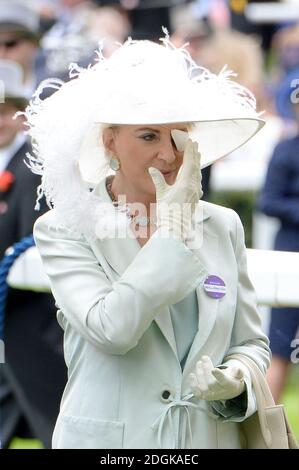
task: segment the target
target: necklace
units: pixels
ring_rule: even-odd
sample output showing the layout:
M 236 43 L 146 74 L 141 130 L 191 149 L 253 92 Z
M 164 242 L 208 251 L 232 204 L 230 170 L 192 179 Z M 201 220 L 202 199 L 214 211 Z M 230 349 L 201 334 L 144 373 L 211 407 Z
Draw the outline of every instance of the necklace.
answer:
M 144 216 L 139 215 L 135 216 L 131 214 L 127 213 L 128 216 L 130 220 L 135 222 L 135 224 L 141 226 L 145 226 L 143 227 L 150 225 L 151 223 L 155 224 L 155 220 L 152 220 L 150 217 Z M 106 188 L 109 195 L 112 201 L 115 206 L 118 206 L 118 202 L 111 188 L 112 186 L 113 181 L 114 177 L 115 176 L 111 175 L 107 177 L 106 182 Z

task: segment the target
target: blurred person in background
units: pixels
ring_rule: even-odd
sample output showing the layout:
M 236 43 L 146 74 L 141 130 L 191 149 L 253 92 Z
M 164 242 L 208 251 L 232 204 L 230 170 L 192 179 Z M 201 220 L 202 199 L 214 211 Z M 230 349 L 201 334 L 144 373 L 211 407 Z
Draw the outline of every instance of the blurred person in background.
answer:
M 247 162 L 248 166 L 256 166 L 256 173 L 260 174 L 258 184 L 262 183 L 266 168 L 274 147 L 284 134 L 284 123 L 277 114 L 271 97 L 266 87 L 266 75 L 264 65 L 264 57 L 259 39 L 254 36 L 250 36 L 237 31 L 229 30 L 218 31 L 210 38 L 202 52 L 202 60 L 206 67 L 217 73 L 225 66 L 230 70 L 234 70 L 235 74 L 235 80 L 247 87 L 253 92 L 256 98 L 258 107 L 262 110 L 264 119 L 266 120 L 267 124 L 258 135 L 242 148 L 238 150 L 222 163 L 229 164 L 230 160 L 234 159 L 242 163 Z M 255 151 L 258 147 L 259 151 Z
M 279 219 L 280 226 L 275 239 L 274 250 L 299 252 L 299 161 L 298 157 L 299 151 L 299 92 L 289 87 L 289 100 L 293 101 L 293 110 L 297 125 L 297 133 L 294 137 L 282 140 L 276 147 L 270 162 L 264 186 L 259 203 L 259 208 L 264 214 Z M 299 308 L 272 308 L 269 333 L 270 345 L 273 354 L 272 363 L 267 375 L 269 384 L 276 402 L 280 401 L 286 381 L 292 353 L 292 341 L 299 338 Z M 295 73 L 299 80 L 299 67 Z
M 169 31 L 172 31 L 171 16 L 174 9 L 178 6 L 186 4 L 190 0 L 95 0 L 97 4 L 102 7 L 107 6 L 117 8 L 122 13 L 127 15 L 129 21 L 132 26 L 131 36 L 134 40 L 149 39 L 155 42 L 159 41 L 162 26 L 166 27 Z
M 196 12 L 192 7 L 192 5 L 184 5 L 177 8 L 175 8 L 171 16 L 173 32 L 171 39 L 173 43 L 178 47 L 185 46 L 192 58 L 198 65 L 205 66 L 205 64 L 202 59 L 202 55 L 207 43 L 208 39 L 213 35 L 213 31 L 207 19 L 196 16 Z M 209 200 L 209 192 L 211 169 L 210 165 L 202 170 L 202 178 L 203 200 Z
M 208 21 L 191 16 L 190 15 L 190 10 L 186 8 L 185 10 L 180 10 L 179 15 L 178 13 L 173 15 L 173 22 L 174 30 L 171 37 L 174 44 L 181 46 L 187 43 L 186 47 L 192 58 L 202 65 L 201 53 L 204 49 L 208 39 L 213 35 L 213 31 Z
M 213 35 L 210 35 L 209 39 L 206 43 L 205 47 L 202 51 L 200 58 L 207 68 L 211 69 L 214 73 L 218 73 L 226 64 L 229 69 L 234 70 L 235 74 L 235 80 L 241 83 L 252 91 L 256 96 L 257 102 L 259 99 L 260 87 L 263 80 L 263 60 L 264 60 L 259 41 L 256 37 L 247 35 L 237 31 L 227 29 L 215 31 Z
M 295 112 L 294 107 L 290 99 L 290 91 L 294 91 L 294 86 L 297 86 L 299 61 L 299 24 L 295 24 L 290 26 L 282 28 L 277 32 L 273 38 L 272 45 L 272 53 L 273 61 L 270 72 L 271 86 L 273 90 L 272 93 L 274 97 L 275 106 L 278 114 L 284 121 L 290 133 L 294 135 L 298 132 Z
M 105 38 L 105 46 L 103 53 L 107 58 L 116 49 L 116 42 L 123 42 L 131 30 L 131 26 L 125 11 L 118 7 L 110 6 L 98 6 L 92 2 L 81 2 L 66 8 L 65 2 L 60 2 L 60 10 L 58 7 L 58 21 L 43 37 L 41 43 L 45 56 L 47 68 L 52 76 L 58 77 L 65 81 L 69 79 L 69 63 L 76 63 L 81 67 L 86 66 L 90 63 L 94 63 L 97 58 L 95 51 L 97 49 L 99 41 Z
M 264 19 L 261 21 L 256 21 L 249 19 L 247 9 L 249 3 L 254 3 L 259 4 L 268 3 L 268 0 L 231 0 L 226 2 L 228 4 L 230 11 L 230 24 L 232 29 L 246 34 L 247 35 L 252 35 L 257 36 L 260 38 L 262 50 L 266 52 L 270 49 L 272 37 L 277 29 L 277 25 Z M 275 0 L 277 1 L 272 3 L 280 2 L 280 0 Z M 202 0 L 198 0 L 199 2 Z
M 99 40 L 105 38 L 103 53 L 107 59 L 118 47 L 117 43 L 123 43 L 126 37 L 130 34 L 132 26 L 131 25 L 126 11 L 113 7 L 106 6 L 108 7 L 100 7 L 91 11 L 86 15 L 87 33 L 88 36 L 92 41 L 96 48 Z
M 2 448 L 8 448 L 13 436 L 24 437 L 34 437 L 40 439 L 47 448 L 50 444 L 50 438 L 59 406 L 60 396 L 66 380 L 66 373 L 62 353 L 62 336 L 55 317 L 56 310 L 52 295 L 45 293 L 38 293 L 9 288 L 7 300 L 4 335 L 6 363 L 1 365 L 0 388 L 0 407 L 1 411 L 0 434 Z M 7 248 L 32 233 L 34 223 L 38 216 L 47 210 L 45 203 L 41 207 L 41 212 L 35 211 L 36 189 L 40 181 L 39 177 L 29 171 L 24 162 L 25 157 L 30 148 L 23 130 L 23 117 L 12 118 L 17 111 L 24 111 L 27 104 L 27 98 L 23 86 L 23 72 L 21 66 L 15 62 L 0 59 L 0 69 L 1 91 L 5 91 L 0 103 L 0 259 L 2 259 Z
M 78 34 L 81 30 L 84 23 L 84 17 L 85 13 L 92 9 L 96 7 L 96 3 L 91 0 L 57 0 L 55 12 L 56 12 L 56 20 L 53 26 L 49 30 L 43 38 L 49 39 L 60 38 L 65 37 L 71 34 Z
M 206 184 L 204 192 L 206 199 L 235 208 L 248 228 L 246 235 L 248 244 L 251 245 L 252 201 L 255 190 L 259 188 L 262 183 L 269 159 L 273 148 L 281 137 L 283 125 L 282 119 L 276 116 L 265 88 L 264 63 L 263 55 L 258 39 L 236 31 L 219 27 L 215 29 L 215 20 L 213 26 L 208 16 L 196 19 L 194 9 L 189 5 L 179 11 L 175 18 L 175 31 L 171 39 L 178 45 L 190 42 L 187 47 L 193 58 L 197 63 L 217 74 L 226 66 L 228 70 L 234 70 L 235 74 L 232 78 L 252 90 L 255 95 L 259 109 L 265 110 L 263 116 L 266 120 L 267 124 L 260 133 L 243 146 L 224 159 L 214 164 L 210 171 L 210 167 L 204 170 L 203 177 Z M 232 194 L 228 192 L 234 185 L 237 180 L 240 188 L 241 184 L 245 180 L 244 188 L 235 195 L 236 191 Z M 207 190 L 208 184 L 212 194 Z
M 57 19 L 58 4 L 58 0 L 30 0 L 25 3 L 30 3 L 37 13 L 39 17 L 39 28 L 41 37 L 54 25 Z
M 266 75 L 264 67 L 264 57 L 259 38 L 231 30 L 218 30 L 210 36 L 201 52 L 201 62 L 215 73 L 219 73 L 226 65 L 228 70 L 234 70 L 235 74 L 233 79 L 252 90 L 256 98 L 258 108 L 264 113 L 262 115 L 267 124 L 260 133 L 243 146 L 237 149 L 224 159 L 213 165 L 211 175 L 211 185 L 213 201 L 231 207 L 237 211 L 247 228 L 246 239 L 248 246 L 252 246 L 252 241 L 253 212 L 255 205 L 256 194 L 260 189 L 263 183 L 269 160 L 275 146 L 285 133 L 285 123 L 277 114 L 272 102 L 272 98 L 266 87 Z
M 24 92 L 29 99 L 41 80 L 46 77 L 47 73 L 44 66 L 43 60 L 38 60 L 40 36 L 39 27 L 39 17 L 37 13 L 30 3 L 14 0 L 0 0 L 0 59 L 8 59 L 16 62 L 23 68 L 23 82 L 22 84 Z
M 295 22 L 295 24 L 288 26 L 283 27 L 278 30 L 273 37 L 272 42 L 271 48 L 276 60 L 276 65 L 278 65 L 278 71 L 279 75 L 286 74 L 295 68 L 299 67 L 299 24 Z

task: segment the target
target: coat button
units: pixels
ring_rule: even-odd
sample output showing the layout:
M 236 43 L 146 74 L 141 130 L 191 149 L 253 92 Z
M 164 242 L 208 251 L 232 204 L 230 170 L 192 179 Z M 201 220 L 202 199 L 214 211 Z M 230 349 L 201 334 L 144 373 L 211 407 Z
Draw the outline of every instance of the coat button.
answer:
M 161 395 L 162 399 L 166 401 L 169 401 L 169 396 L 170 398 L 171 392 L 168 390 L 164 390 Z

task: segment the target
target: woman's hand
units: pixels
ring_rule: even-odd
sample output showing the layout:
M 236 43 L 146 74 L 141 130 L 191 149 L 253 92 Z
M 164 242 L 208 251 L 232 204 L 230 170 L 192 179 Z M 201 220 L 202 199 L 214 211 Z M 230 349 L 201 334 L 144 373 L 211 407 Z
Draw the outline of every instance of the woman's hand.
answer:
M 193 142 L 189 138 L 184 152 L 183 163 L 178 174 L 176 181 L 173 185 L 168 185 L 165 180 L 161 172 L 157 168 L 150 167 L 149 172 L 152 178 L 156 188 L 156 211 L 157 227 L 162 228 L 172 233 L 179 239 L 184 240 L 187 238 L 191 225 L 192 218 L 197 204 L 203 193 L 201 186 L 200 154 L 198 151 L 198 144 Z
M 214 367 L 211 359 L 207 356 L 203 356 L 201 360 L 196 363 L 196 373 L 191 373 L 189 376 L 190 385 L 193 392 L 196 397 L 206 400 L 224 400 L 231 399 L 241 394 L 245 388 L 243 371 L 238 366 L 228 366 L 222 369 Z

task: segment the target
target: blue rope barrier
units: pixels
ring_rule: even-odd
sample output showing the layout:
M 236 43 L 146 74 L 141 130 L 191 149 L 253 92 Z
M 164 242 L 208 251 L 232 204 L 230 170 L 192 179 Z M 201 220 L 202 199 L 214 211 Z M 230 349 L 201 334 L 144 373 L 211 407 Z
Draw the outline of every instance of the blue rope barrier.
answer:
M 18 242 L 12 245 L 12 246 L 4 256 L 0 263 L 0 339 L 3 340 L 4 338 L 4 330 L 5 314 L 6 304 L 8 289 L 7 278 L 10 270 L 13 264 L 19 256 L 29 248 L 35 245 L 33 235 L 25 237 Z

